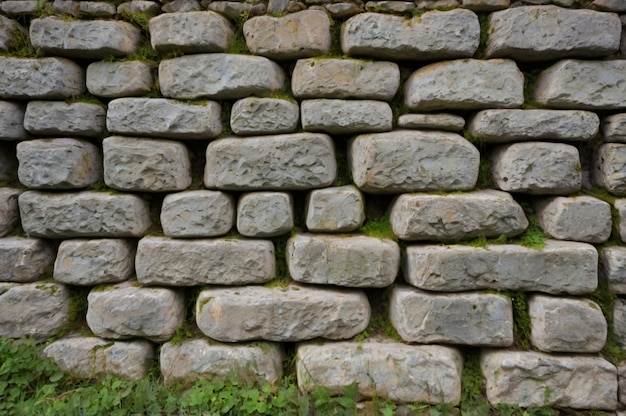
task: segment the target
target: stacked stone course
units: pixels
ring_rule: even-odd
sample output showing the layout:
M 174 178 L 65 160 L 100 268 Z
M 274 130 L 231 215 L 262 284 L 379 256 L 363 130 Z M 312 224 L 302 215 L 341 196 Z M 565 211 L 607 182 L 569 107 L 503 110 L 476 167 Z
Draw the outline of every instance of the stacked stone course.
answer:
M 284 376 L 284 359 L 293 354 L 298 385 L 304 393 L 322 385 L 335 394 L 355 382 L 364 400 L 377 396 L 399 403 L 460 404 L 464 359 L 478 351 L 488 400 L 493 404 L 621 411 L 626 405 L 626 366 L 600 354 L 607 344 L 626 348 L 626 103 L 625 5 L 618 1 L 546 0 L 511 3 L 507 0 L 325 1 L 316 0 L 121 2 L 53 1 L 0 1 L 0 305 L 0 336 L 51 341 L 44 351 L 65 371 L 79 377 L 116 376 L 139 380 L 158 359 L 165 383 L 226 376 L 233 370 L 243 378 L 276 381 Z M 87 306 L 79 322 L 69 322 L 85 291 Z M 614 305 L 594 301 L 615 297 Z

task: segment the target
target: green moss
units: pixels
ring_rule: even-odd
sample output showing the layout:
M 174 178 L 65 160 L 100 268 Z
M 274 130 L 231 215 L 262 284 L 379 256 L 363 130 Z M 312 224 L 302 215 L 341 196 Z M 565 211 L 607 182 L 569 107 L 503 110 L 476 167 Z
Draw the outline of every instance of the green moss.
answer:
M 461 242 L 459 244 L 473 247 L 482 248 L 488 248 L 489 245 L 496 245 L 507 244 L 509 241 L 506 235 L 502 234 L 497 238 L 488 238 L 484 236 L 480 236 L 474 239 L 469 241 Z
M 145 34 L 149 33 L 149 21 L 153 16 L 147 13 L 135 12 L 127 9 L 122 11 L 120 15 L 123 20 L 139 27 Z
M 228 48 L 227 53 L 232 54 L 250 54 L 250 52 L 243 34 L 243 27 L 245 23 L 249 17 L 249 13 L 245 11 L 241 13 L 240 18 L 235 21 L 234 36 L 231 40 Z
M 526 294 L 521 291 L 507 291 L 502 293 L 508 295 L 511 299 L 513 308 L 514 326 L 514 336 L 516 345 L 520 348 L 524 350 L 530 349 L 531 323 L 528 308 Z
M 66 104 L 81 103 L 98 105 L 99 106 L 106 108 L 106 105 L 98 98 L 88 93 L 83 94 L 69 97 L 65 100 Z
M 460 406 L 461 414 L 466 415 L 489 415 L 491 407 L 485 396 L 485 384 L 484 379 L 480 365 L 480 351 L 476 349 L 468 349 L 465 352 L 463 369 L 461 381 L 461 399 Z
M 290 234 L 279 236 L 272 239 L 274 245 L 276 264 L 276 277 L 265 285 L 266 288 L 286 288 L 289 284 L 293 282 L 289 272 L 287 260 L 287 245 L 288 241 L 291 236 Z
M 489 14 L 483 13 L 479 13 L 478 16 L 480 31 L 479 46 L 474 54 L 474 58 L 481 59 L 485 59 L 485 53 L 489 39 L 490 31 L 488 20 Z
M 607 360 L 616 365 L 625 360 L 626 360 L 626 351 L 619 346 L 617 337 L 614 330 L 613 313 L 614 306 L 618 296 L 610 290 L 608 281 L 605 277 L 598 279 L 598 286 L 590 297 L 594 301 L 600 306 L 608 325 L 607 340 L 602 350 L 602 354 Z M 603 262 L 601 258 L 599 262 Z
M 539 222 L 534 208 L 530 200 L 517 201 L 523 209 L 528 220 L 529 224 L 525 232 L 515 238 L 511 239 L 511 243 L 538 250 L 545 248 L 545 239 L 548 237 L 539 224 Z
M 389 239 L 397 242 L 398 238 L 393 231 L 390 224 L 388 215 L 377 219 L 368 219 L 365 223 L 359 230 L 366 235 L 372 237 Z
M 36 48 L 31 44 L 29 35 L 27 31 L 24 31 L 16 25 L 13 31 L 12 41 L 8 45 L 8 51 L 0 51 L 0 56 L 7 56 L 23 58 L 40 58 L 44 56 L 42 51 L 38 48 Z
M 85 319 L 88 306 L 87 297 L 92 287 L 70 286 L 70 293 L 68 313 L 68 319 L 57 331 L 54 338 L 60 338 L 70 334 L 91 334 Z

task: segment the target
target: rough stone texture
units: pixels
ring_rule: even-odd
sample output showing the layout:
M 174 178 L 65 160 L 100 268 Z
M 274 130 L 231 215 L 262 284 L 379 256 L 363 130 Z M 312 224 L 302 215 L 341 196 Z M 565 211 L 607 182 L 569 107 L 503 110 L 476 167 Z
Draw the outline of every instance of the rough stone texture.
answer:
M 618 297 L 615 302 L 613 312 L 613 325 L 618 344 L 624 348 L 626 345 L 626 299 L 620 298 Z
M 0 16 L 0 50 L 7 51 L 15 44 L 15 40 L 16 32 L 20 32 L 25 33 L 26 31 L 18 22 L 8 18 L 4 16 Z
M 281 14 L 287 12 L 287 9 L 289 4 L 289 0 L 269 0 L 268 2 L 267 9 L 267 13 L 272 14 Z
M 212 284 L 223 285 L 242 285 L 268 282 L 275 277 L 276 271 L 273 242 L 264 240 L 226 239 L 208 239 L 180 240 L 161 237 L 145 237 L 139 241 L 135 263 L 138 281 L 145 285 L 187 286 Z
M 600 249 L 600 256 L 601 260 L 600 265 L 600 276 L 608 281 L 609 289 L 616 294 L 626 294 L 626 247 L 613 246 Z
M 595 0 L 592 4 L 598 7 L 603 10 L 607 11 L 622 12 L 626 12 L 626 5 L 623 1 L 619 0 Z
M 614 207 L 618 211 L 619 219 L 619 232 L 620 238 L 622 242 L 626 242 L 626 199 L 615 200 Z
M 418 17 L 407 19 L 402 16 L 398 16 L 376 13 L 362 13 L 351 18 L 342 25 L 341 32 L 341 46 L 344 53 L 350 55 L 390 59 L 409 60 L 432 60 L 471 57 L 479 46 L 480 28 L 477 16 L 469 10 L 457 9 L 443 12 L 439 11 L 427 12 Z
M 23 283 L 32 282 L 40 279 L 47 269 L 54 261 L 55 257 L 55 253 L 53 249 L 48 243 L 43 240 L 33 238 L 13 237 L 0 238 L 0 281 L 7 282 Z
M 175 141 L 156 139 L 146 139 L 116 136 L 110 136 L 103 140 L 104 182 L 110 187 L 119 190 L 157 192 L 184 190 L 192 184 L 191 167 L 189 153 L 185 145 Z
M 554 294 L 563 293 L 578 295 L 594 292 L 598 284 L 598 254 L 595 248 L 589 244 L 551 240 L 545 240 L 545 246 L 541 250 L 515 245 L 490 245 L 484 248 L 459 245 L 416 245 L 407 247 L 406 254 L 405 280 L 412 285 L 428 291 L 457 291 L 486 289 L 505 290 L 540 291 Z
M 271 136 L 251 137 L 244 140 L 232 138 L 217 139 L 208 145 L 206 153 L 206 167 L 204 175 L 204 183 L 207 188 L 217 188 L 227 190 L 303 190 L 329 186 L 334 181 L 337 170 L 333 141 L 328 135 L 316 133 L 299 133 Z
M 397 122 L 398 128 L 409 129 L 416 129 L 441 130 L 457 132 L 461 132 L 465 124 L 465 120 L 463 117 L 451 114 L 442 113 L 438 114 L 404 114 L 399 116 Z
M 254 135 L 288 133 L 295 131 L 299 126 L 300 112 L 298 103 L 282 99 L 268 98 L 247 97 L 238 101 L 232 106 L 230 118 L 230 126 L 234 133 L 238 135 Z
M 322 131 L 332 134 L 343 134 L 388 131 L 392 129 L 393 114 L 390 106 L 387 102 L 368 100 L 313 99 L 301 101 L 301 120 L 303 129 L 309 131 Z
M 475 186 L 478 176 L 480 158 L 479 151 L 468 141 L 458 134 L 446 132 L 401 130 L 386 133 L 359 135 L 350 141 L 348 147 L 348 158 L 354 183 L 363 191 L 374 193 L 394 193 L 436 190 L 470 190 Z
M 162 61 L 159 66 L 159 81 L 162 94 L 166 97 L 182 99 L 208 98 L 217 99 L 237 99 L 246 97 L 250 95 L 267 94 L 284 89 L 285 74 L 279 65 L 264 57 L 254 56 L 214 53 L 190 55 Z M 0 93 L 2 92 L 0 83 Z
M 214 52 L 226 52 L 230 43 L 234 37 L 234 30 L 227 18 L 213 11 L 194 11 L 192 12 L 163 14 L 151 19 L 149 23 L 150 39 L 152 47 L 156 50 L 162 52 L 178 51 L 188 54 Z
M 94 62 L 87 67 L 86 76 L 86 85 L 87 89 L 91 94 L 102 97 L 111 98 L 134 96 L 142 95 L 148 93 L 154 84 L 150 64 L 140 61 L 116 62 L 103 62 Z
M 284 288 L 279 287 L 273 288 L 247 286 L 235 288 L 216 288 L 204 290 L 199 294 L 196 306 L 195 314 L 198 327 L 206 336 L 220 341 L 233 342 L 261 339 L 280 342 L 299 341 L 321 337 L 334 340 L 351 338 L 366 328 L 370 318 L 370 306 L 366 296 L 362 291 L 334 290 L 292 284 Z
M 78 10 L 80 14 L 93 16 L 100 17 L 114 17 L 116 13 L 116 7 L 114 4 L 99 2 L 80 1 L 78 5 Z
M 359 13 L 363 12 L 363 6 L 355 3 L 349 2 L 338 2 L 340 3 L 325 4 L 324 9 L 329 12 L 334 19 L 346 19 Z
M 59 282 L 73 285 L 86 286 L 120 282 L 128 279 L 134 272 L 135 244 L 128 240 L 120 239 L 74 239 L 61 242 L 54 266 L 53 278 Z
M 605 243 L 611 235 L 612 226 L 611 205 L 606 202 L 590 196 L 578 196 L 569 198 L 565 197 L 555 197 L 546 199 L 537 203 L 535 208 L 540 226 L 553 238 L 578 241 L 592 243 Z
M 84 140 L 65 138 L 60 139 L 41 139 L 19 142 L 16 147 L 16 152 L 19 163 L 18 176 L 21 183 L 30 188 L 37 189 L 77 189 L 86 187 L 102 179 L 102 157 L 98 147 Z
M 237 229 L 240 234 L 249 237 L 272 237 L 284 234 L 291 231 L 294 226 L 293 200 L 289 193 L 273 192 L 253 192 L 244 194 L 240 198 L 237 205 Z
M 476 346 L 509 346 L 513 344 L 513 312 L 511 299 L 503 295 L 479 293 L 443 294 L 434 294 L 417 289 L 404 286 L 395 286 L 392 291 L 389 303 L 389 320 L 402 339 L 407 342 L 458 344 Z
M 139 0 L 131 0 L 118 5 L 117 10 L 118 15 L 124 12 L 139 13 L 144 13 L 150 16 L 156 15 L 161 11 L 161 7 L 159 3 L 155 1 Z
M 505 145 L 496 148 L 492 155 L 492 177 L 496 187 L 505 191 L 527 193 L 537 195 L 566 195 L 579 191 L 582 185 L 581 165 L 577 148 L 571 145 L 560 143 L 532 142 L 524 142 Z
M 344 393 L 344 389 L 353 383 L 357 383 L 360 396 L 368 398 L 379 397 L 398 403 L 425 403 L 432 404 L 447 403 L 455 405 L 459 403 L 461 394 L 461 378 L 463 363 L 462 355 L 457 349 L 443 346 L 418 346 L 392 342 L 381 342 L 371 339 L 361 342 L 339 342 L 318 344 L 312 343 L 300 344 L 297 349 L 296 368 L 298 383 L 300 390 L 310 392 L 321 386 L 329 389 L 331 395 L 340 395 Z
M 478 12 L 491 11 L 505 9 L 510 7 L 511 0 L 463 0 L 461 5 L 465 8 Z
M 607 323 L 600 306 L 591 300 L 581 299 L 560 298 L 536 294 L 529 297 L 528 302 L 528 311 L 531 322 L 531 344 L 542 351 L 551 352 L 595 353 L 600 351 L 605 345 L 607 334 Z
M 337 237 L 331 236 L 307 234 L 298 234 L 290 239 L 287 244 L 287 262 L 291 278 L 297 282 L 317 284 L 327 284 L 350 287 L 386 287 L 393 283 L 399 270 L 400 262 L 400 247 L 392 240 L 363 236 Z
M 45 54 L 88 59 L 100 59 L 110 56 L 124 56 L 136 52 L 141 42 L 141 31 L 132 24 L 127 22 L 110 20 L 68 20 L 57 17 L 51 16 L 33 20 L 30 25 L 30 40 L 35 48 L 40 48 Z
M 251 17 L 265 14 L 267 10 L 267 6 L 263 3 L 257 4 L 244 3 L 239 1 L 211 1 L 208 7 L 208 9 L 219 13 L 233 20 L 240 19 L 243 12 L 246 13 Z
M 35 191 L 28 191 L 21 194 L 18 201 L 22 226 L 26 234 L 37 237 L 54 238 L 93 237 L 138 237 L 143 235 L 151 225 L 149 214 L 149 207 L 147 202 L 135 195 L 123 194 L 111 194 L 87 191 L 76 193 L 46 193 Z
M 69 318 L 70 294 L 69 289 L 62 284 L 37 282 L 21 284 L 13 283 L 0 283 L 0 337 L 17 338 L 30 337 L 36 340 L 43 340 L 53 335 L 62 326 L 66 323 Z
M 314 10 L 305 10 L 280 17 L 264 16 L 255 17 L 246 21 L 243 26 L 243 32 L 248 48 L 252 54 L 264 56 L 274 60 L 290 60 L 328 54 L 331 47 L 331 21 L 326 11 Z
M 616 368 L 602 357 L 584 356 L 552 355 L 531 351 L 510 351 L 488 350 L 481 354 L 481 368 L 486 381 L 486 391 L 489 402 L 495 405 L 500 403 L 515 404 L 524 407 L 542 406 L 581 409 L 597 409 L 614 410 L 617 406 L 617 393 L 618 385 Z
M 623 405 L 626 401 L 626 364 L 621 364 L 617 367 L 618 371 L 618 390 L 619 402 Z M 624 412 L 620 412 L 616 412 L 616 416 L 624 416 Z
M 144 340 L 128 341 L 112 341 L 94 337 L 77 337 L 75 338 L 63 338 L 53 342 L 44 349 L 43 353 L 44 357 L 52 359 L 62 372 L 78 378 L 101 379 L 108 375 L 130 380 L 140 380 L 147 375 L 154 356 L 154 346 L 149 342 Z
M 601 57 L 613 54 L 620 48 L 621 24 L 619 18 L 616 14 L 598 12 L 591 10 L 572 10 L 550 5 L 545 6 L 518 7 L 496 12 L 489 16 L 489 38 L 485 52 L 487 58 L 510 58 L 527 61 L 554 60 L 569 57 L 582 58 Z
M 391 101 L 399 88 L 400 80 L 400 73 L 398 65 L 394 62 L 372 61 L 349 59 L 328 58 L 326 59 L 317 58 L 313 59 L 302 59 L 297 61 L 293 71 L 291 85 L 294 96 L 300 98 L 329 98 L 344 99 L 349 98 Z
M 524 77 L 514 61 L 501 59 L 486 60 L 467 59 L 435 63 L 423 67 L 416 71 L 410 76 L 405 84 L 405 103 L 411 111 L 429 111 L 446 109 L 463 110 L 490 108 L 513 108 L 520 107 L 524 101 L 523 93 Z
M 188 237 L 210 237 L 223 235 L 229 232 L 235 222 L 235 206 L 233 196 L 219 191 L 197 190 L 165 195 L 160 216 L 161 225 L 166 236 L 175 238 Z
M 365 8 L 366 11 L 377 12 L 389 12 L 401 14 L 406 13 L 411 13 L 415 8 L 415 2 L 399 1 L 382 0 L 380 1 L 367 1 Z
M 202 378 L 213 380 L 219 379 L 228 380 L 232 372 L 239 379 L 254 381 L 264 379 L 272 383 L 277 382 L 282 376 L 283 371 L 282 367 L 283 353 L 281 347 L 274 343 L 263 343 L 231 345 L 218 344 L 204 339 L 190 339 L 177 344 L 167 342 L 161 347 L 160 360 L 160 366 L 163 377 L 166 384 L 175 382 L 190 383 Z
M 189 12 L 193 12 L 202 10 L 199 1 L 195 0 L 174 0 L 169 3 L 163 5 L 161 9 L 163 13 L 173 13 L 180 12 L 178 13 Z
M 206 101 L 201 104 L 189 104 L 174 100 L 158 98 L 120 98 L 112 101 L 108 104 L 108 110 L 106 116 L 106 125 L 109 132 L 134 136 L 150 136 L 174 139 L 205 139 L 214 138 L 222 132 L 221 105 L 213 101 Z
M 604 138 L 605 142 L 613 142 L 626 143 L 626 113 L 622 113 L 620 114 L 615 114 L 608 116 L 603 119 L 602 126 L 602 131 Z
M 595 152 L 593 157 L 592 176 L 593 181 L 599 186 L 603 187 L 613 194 L 618 195 L 626 195 L 626 144 L 618 143 L 607 143 L 600 146 Z
M 390 221 L 393 232 L 400 238 L 404 240 L 468 240 L 479 236 L 498 237 L 503 234 L 509 237 L 521 234 L 528 226 L 528 222 L 522 209 L 508 193 L 492 190 L 483 190 L 464 194 L 435 195 L 429 194 L 404 194 L 399 196 L 391 206 Z
M 17 225 L 19 221 L 18 198 L 23 191 L 24 190 L 6 187 L 2 187 L 0 190 L 0 237 L 6 236 Z
M 98 337 L 114 339 L 124 339 L 138 337 L 143 337 L 153 342 L 163 342 L 172 338 L 177 328 L 184 323 L 185 315 L 185 300 L 183 295 L 171 289 L 138 287 L 129 282 L 125 282 L 99 289 L 91 290 L 87 298 L 88 306 L 86 317 L 87 324 L 93 333 Z
M 309 231 L 314 232 L 349 232 L 358 229 L 363 223 L 365 219 L 365 209 L 363 196 L 359 190 L 351 184 L 346 186 L 326 188 L 311 191 L 308 196 L 307 200 L 306 215 L 306 226 Z
M 606 110 L 626 108 L 626 60 L 589 61 L 575 60 L 564 60 L 558 62 L 540 74 L 535 84 L 534 99 L 538 104 L 551 108 L 585 109 L 594 110 Z
M 104 107 L 100 105 L 77 102 L 73 103 L 44 101 L 30 101 L 27 106 L 24 117 L 24 128 L 30 133 L 34 135 L 45 136 L 60 136 L 58 135 L 89 137 L 97 137 L 101 135 L 105 132 L 105 122 L 107 111 Z
M 28 132 L 25 130 L 23 125 L 25 113 L 25 106 L 23 103 L 8 101 L 0 101 L 0 140 L 22 140 L 28 138 Z
M 490 143 L 501 143 L 513 141 L 550 139 L 569 141 L 587 141 L 595 137 L 599 130 L 600 122 L 599 118 L 595 113 L 575 110 L 537 110 L 499 109 L 495 110 L 483 110 L 472 117 L 468 124 L 468 132 L 473 136 Z
M 73 96 L 81 95 L 85 89 L 85 77 L 84 70 L 77 64 L 65 58 L 30 58 L 0 57 L 0 98 L 32 100 L 37 99 L 63 99 Z

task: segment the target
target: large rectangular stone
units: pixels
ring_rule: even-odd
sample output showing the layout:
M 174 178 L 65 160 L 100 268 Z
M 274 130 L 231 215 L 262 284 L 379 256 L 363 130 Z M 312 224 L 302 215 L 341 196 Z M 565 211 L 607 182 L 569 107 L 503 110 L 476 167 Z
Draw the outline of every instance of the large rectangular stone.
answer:
M 0 140 L 22 140 L 28 138 L 28 133 L 24 128 L 25 106 L 23 103 L 10 101 L 0 101 Z
M 103 105 L 78 102 L 71 103 L 47 101 L 30 101 L 27 106 L 24 118 L 24 126 L 27 131 L 33 135 L 58 136 L 100 137 L 105 131 L 105 122 L 107 111 Z
M 113 62 L 103 61 L 97 61 L 88 66 L 86 72 L 86 86 L 88 91 L 92 94 L 96 96 L 111 98 L 135 96 L 139 96 L 148 93 L 154 85 L 151 66 L 147 62 L 139 61 Z
M 44 240 L 34 238 L 12 237 L 0 238 L 0 281 L 5 282 L 12 282 L 23 283 L 35 281 L 40 279 L 47 269 L 54 261 L 55 253 L 51 245 Z
M 301 121 L 303 129 L 309 131 L 322 131 L 331 134 L 342 134 L 376 132 L 388 131 L 392 129 L 393 112 L 388 102 L 369 100 L 312 99 L 310 99 L 302 101 L 300 108 L 301 112 Z
M 626 144 L 622 143 L 605 143 L 598 147 L 595 151 L 593 155 L 591 176 L 595 184 L 604 188 L 612 194 L 622 196 L 626 195 Z
M 227 234 L 235 223 L 235 202 L 232 195 L 220 191 L 194 190 L 170 194 L 166 195 L 163 201 L 160 217 L 161 225 L 165 235 L 174 238 L 192 238 L 213 237 Z
M 65 58 L 30 58 L 0 57 L 0 98 L 32 100 L 37 99 L 63 99 L 82 94 L 85 90 L 85 77 L 84 70 L 77 64 Z

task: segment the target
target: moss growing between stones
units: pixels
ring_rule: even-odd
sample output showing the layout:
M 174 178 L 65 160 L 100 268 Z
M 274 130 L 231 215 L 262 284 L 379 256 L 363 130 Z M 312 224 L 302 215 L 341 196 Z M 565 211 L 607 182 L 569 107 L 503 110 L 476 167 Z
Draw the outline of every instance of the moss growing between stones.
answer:
M 8 51 L 0 51 L 0 56 L 7 56 L 23 58 L 40 58 L 44 56 L 42 51 L 38 48 L 36 48 L 32 45 L 27 31 L 23 31 L 16 25 L 13 34 L 12 42 L 9 45 Z
M 88 327 L 85 319 L 88 305 L 87 297 L 92 287 L 70 286 L 69 285 L 70 291 L 68 319 L 65 324 L 60 327 L 52 339 L 56 339 L 61 338 L 70 334 L 91 335 L 91 331 Z
M 480 351 L 476 349 L 471 349 L 467 348 L 464 354 L 464 360 L 463 371 L 461 381 L 461 396 L 460 409 L 462 415 L 489 415 L 491 407 L 485 396 L 485 383 L 480 365 Z
M 291 235 L 287 234 L 272 239 L 274 246 L 276 265 L 276 277 L 264 285 L 267 288 L 286 288 L 289 284 L 293 282 L 289 273 L 287 258 L 287 243 Z
M 480 28 L 480 36 L 479 45 L 473 57 L 477 59 L 484 59 L 490 32 L 488 21 L 489 14 L 485 13 L 479 13 L 478 16 Z
M 360 229 L 361 232 L 368 236 L 378 238 L 384 238 L 392 240 L 398 243 L 398 237 L 394 233 L 391 227 L 388 216 L 386 216 L 376 219 L 368 219 Z
M 516 346 L 524 350 L 529 350 L 531 347 L 530 341 L 531 333 L 531 322 L 528 310 L 526 295 L 523 291 L 504 291 L 503 293 L 511 298 L 513 308 L 514 326 L 514 337 Z
M 250 54 L 245 38 L 243 34 L 243 27 L 245 23 L 249 18 L 249 14 L 247 11 L 243 11 L 240 16 L 234 23 L 234 38 L 230 41 L 229 46 L 227 53 L 232 54 Z
M 545 247 L 545 239 L 549 237 L 543 230 L 540 225 L 534 208 L 531 200 L 524 200 L 520 201 L 517 201 L 523 209 L 528 220 L 529 224 L 525 232 L 509 241 L 513 244 L 518 244 L 530 248 L 540 250 Z
M 591 294 L 590 298 L 598 304 L 601 308 L 608 325 L 607 339 L 604 347 L 601 352 L 605 359 L 615 365 L 626 360 L 626 351 L 619 346 L 617 337 L 614 331 L 613 318 L 613 310 L 617 295 L 610 290 L 608 280 L 604 278 L 599 278 L 597 289 Z

